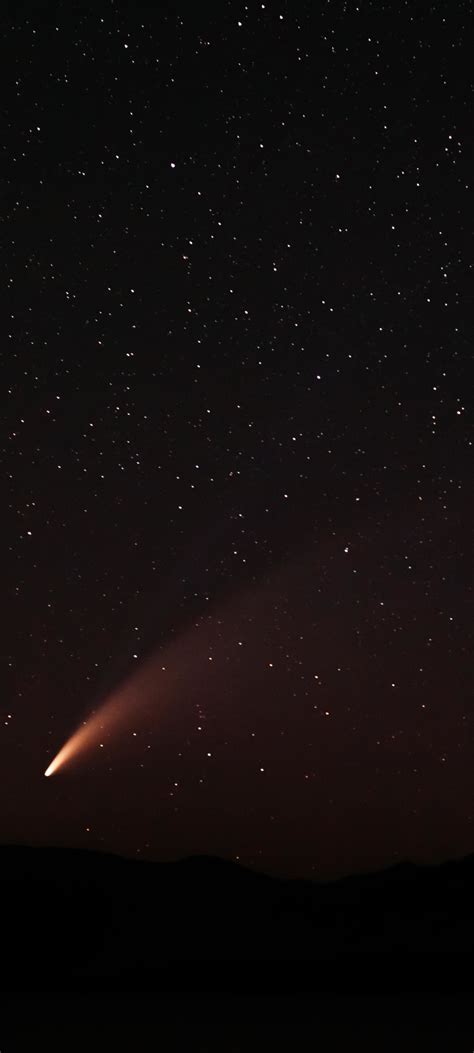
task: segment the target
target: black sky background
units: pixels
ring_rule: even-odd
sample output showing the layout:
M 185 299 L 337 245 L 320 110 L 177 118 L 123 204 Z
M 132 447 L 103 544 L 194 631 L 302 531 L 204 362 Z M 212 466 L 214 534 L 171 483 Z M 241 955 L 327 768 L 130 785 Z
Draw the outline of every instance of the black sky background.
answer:
M 3 781 L 0 840 L 81 846 L 158 859 L 211 851 L 275 873 L 326 877 L 410 858 L 435 860 L 473 851 L 472 562 L 472 82 L 468 4 L 237 4 L 216 5 L 22 5 L 2 15 L 4 112 L 1 171 L 2 305 L 2 676 L 0 750 Z M 155 651 L 158 664 L 142 706 L 131 707 L 129 726 L 47 781 L 42 772 L 78 724 Z M 182 684 L 166 695 L 158 671 L 166 663 Z

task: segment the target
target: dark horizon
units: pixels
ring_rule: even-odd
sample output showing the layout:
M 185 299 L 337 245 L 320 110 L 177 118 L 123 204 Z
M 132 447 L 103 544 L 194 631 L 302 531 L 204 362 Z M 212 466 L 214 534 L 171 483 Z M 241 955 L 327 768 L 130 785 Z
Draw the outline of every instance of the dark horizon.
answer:
M 67 855 L 83 854 L 101 859 L 106 858 L 126 863 L 135 862 L 163 866 L 178 864 L 201 863 L 208 865 L 229 865 L 237 871 L 248 871 L 272 879 L 293 883 L 303 882 L 317 885 L 330 885 L 351 879 L 383 877 L 396 870 L 411 869 L 431 873 L 448 866 L 471 865 L 474 861 L 474 852 L 459 855 L 433 859 L 402 858 L 375 867 L 331 874 L 330 867 L 322 868 L 319 877 L 317 873 L 285 873 L 283 867 L 279 873 L 277 868 L 266 870 L 256 862 L 249 861 L 245 863 L 230 856 L 218 855 L 210 853 L 195 853 L 168 857 L 134 856 L 111 849 L 92 848 L 86 845 L 80 846 L 49 842 L 34 843 L 19 841 L 10 841 L 0 844 L 0 853 L 23 849 L 27 852 L 42 854 L 55 853 Z
M 237 870 L 252 872 L 268 878 L 292 883 L 305 882 L 322 886 L 336 884 L 341 881 L 363 878 L 383 878 L 390 873 L 405 868 L 433 873 L 443 867 L 469 864 L 474 861 L 474 852 L 467 852 L 429 857 L 413 856 L 399 857 L 381 862 L 361 865 L 352 869 L 347 865 L 334 867 L 328 859 L 317 869 L 313 863 L 310 869 L 303 865 L 300 870 L 287 859 L 265 866 L 257 859 L 242 860 L 229 855 L 198 851 L 173 855 L 131 854 L 112 847 L 103 848 L 84 843 L 74 845 L 59 841 L 42 841 L 11 840 L 0 843 L 0 853 L 22 848 L 27 852 L 69 854 L 85 854 L 99 859 L 106 858 L 120 862 L 136 862 L 162 866 L 200 862 L 206 864 L 229 865 Z
M 0 849 L 0 892 L 9 909 L 4 916 L 0 973 L 2 991 L 62 995 L 80 992 L 92 996 L 148 994 L 156 1004 L 168 994 L 242 993 L 263 995 L 262 983 L 268 983 L 272 994 L 288 995 L 297 990 L 341 999 L 409 994 L 466 995 L 471 989 L 474 924 L 472 893 L 474 857 L 436 867 L 402 867 L 332 883 L 281 881 L 215 858 L 197 857 L 170 864 L 146 864 L 88 851 L 17 849 Z

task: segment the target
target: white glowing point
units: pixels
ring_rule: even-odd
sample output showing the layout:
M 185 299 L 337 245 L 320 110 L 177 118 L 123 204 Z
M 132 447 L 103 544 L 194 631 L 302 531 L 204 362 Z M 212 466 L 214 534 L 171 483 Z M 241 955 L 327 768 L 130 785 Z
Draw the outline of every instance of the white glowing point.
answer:
M 44 774 L 46 778 L 52 775 L 67 762 L 72 758 L 89 742 L 93 735 L 98 733 L 98 727 L 100 719 L 99 715 L 95 715 L 95 717 L 81 726 L 71 737 L 60 750 L 48 767 Z
M 62 771 L 63 767 L 76 760 L 83 751 L 92 747 L 104 747 L 105 738 L 111 730 L 116 732 L 120 726 L 125 725 L 135 719 L 137 700 L 148 699 L 155 689 L 157 662 L 156 656 L 152 656 L 119 690 L 104 701 L 97 711 L 93 712 L 87 720 L 83 721 L 58 752 L 44 772 L 45 778 Z

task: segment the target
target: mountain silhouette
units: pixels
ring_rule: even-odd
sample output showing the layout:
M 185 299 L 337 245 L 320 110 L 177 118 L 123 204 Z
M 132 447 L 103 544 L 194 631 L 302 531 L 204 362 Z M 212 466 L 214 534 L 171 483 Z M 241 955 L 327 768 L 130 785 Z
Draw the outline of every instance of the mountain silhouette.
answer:
M 174 862 L 154 863 L 79 850 L 6 846 L 0 849 L 0 888 L 2 909 L 0 982 L 3 990 L 33 987 L 37 989 L 90 987 L 135 990 L 215 983 L 250 985 L 266 974 L 282 985 L 296 982 L 338 989 L 355 989 L 363 983 L 399 983 L 419 991 L 424 985 L 453 985 L 461 991 L 474 961 L 474 856 L 429 867 L 406 862 L 377 873 L 364 874 L 325 883 L 271 877 L 218 857 L 196 856 Z

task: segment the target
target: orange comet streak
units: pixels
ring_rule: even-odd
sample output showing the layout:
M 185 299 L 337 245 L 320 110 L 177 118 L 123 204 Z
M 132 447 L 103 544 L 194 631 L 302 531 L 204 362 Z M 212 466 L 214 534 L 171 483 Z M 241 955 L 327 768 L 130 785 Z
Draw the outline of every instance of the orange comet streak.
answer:
M 129 699 L 126 694 L 121 697 L 114 697 L 101 706 L 99 710 L 74 732 L 57 754 L 44 773 L 45 777 L 51 776 L 68 762 L 73 759 L 87 747 L 93 745 L 98 738 L 100 738 L 105 724 L 114 725 L 118 724 L 118 718 L 129 715 L 127 703 Z
M 156 670 L 161 660 L 154 656 L 145 662 L 141 670 L 137 671 L 118 691 L 105 701 L 91 717 L 75 731 L 56 755 L 44 773 L 47 778 L 54 774 L 67 763 L 73 760 L 87 748 L 96 745 L 104 735 L 117 730 L 119 726 L 132 721 L 138 712 L 150 699 L 163 692 L 163 679 L 157 680 Z
M 146 659 L 141 667 L 111 697 L 107 699 L 91 717 L 74 732 L 57 754 L 44 773 L 46 777 L 51 776 L 90 746 L 96 745 L 105 730 L 107 735 L 135 718 L 144 707 L 157 701 L 170 703 L 171 698 L 176 698 L 176 690 L 194 690 L 199 667 L 199 656 L 209 651 L 209 625 L 205 622 L 190 627 L 178 638 L 168 643 L 165 648 Z M 243 589 L 225 603 L 221 609 L 232 616 L 234 624 L 242 623 L 247 627 L 249 604 L 256 610 L 258 603 L 263 612 L 268 608 L 269 582 L 259 589 Z M 306 579 L 307 575 L 307 562 L 301 565 Z M 301 560 L 298 556 L 298 561 L 289 565 L 298 567 Z M 278 586 L 279 577 L 275 574 L 275 585 Z
M 98 720 L 94 717 L 81 727 L 74 733 L 57 754 L 45 772 L 45 776 L 49 777 L 90 743 L 92 742 L 95 737 L 98 726 Z M 102 721 L 102 713 L 100 718 Z
M 44 773 L 46 777 L 51 776 L 54 772 L 71 758 L 85 743 L 87 735 L 87 725 L 76 732 L 66 743 L 57 754 L 49 766 Z

